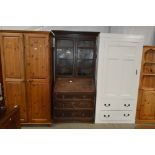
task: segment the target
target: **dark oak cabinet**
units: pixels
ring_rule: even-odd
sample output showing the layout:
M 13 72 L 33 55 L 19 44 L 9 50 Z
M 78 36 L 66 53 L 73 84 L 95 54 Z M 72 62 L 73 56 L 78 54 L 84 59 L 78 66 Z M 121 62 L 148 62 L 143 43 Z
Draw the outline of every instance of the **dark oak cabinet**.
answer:
M 94 122 L 95 100 L 96 93 L 95 84 L 95 74 L 96 52 L 96 38 L 99 33 L 77 32 L 53 31 L 55 38 L 55 48 L 54 52 L 55 58 L 54 56 L 55 68 L 54 73 L 55 77 L 54 92 L 54 104 L 53 113 L 55 122 Z

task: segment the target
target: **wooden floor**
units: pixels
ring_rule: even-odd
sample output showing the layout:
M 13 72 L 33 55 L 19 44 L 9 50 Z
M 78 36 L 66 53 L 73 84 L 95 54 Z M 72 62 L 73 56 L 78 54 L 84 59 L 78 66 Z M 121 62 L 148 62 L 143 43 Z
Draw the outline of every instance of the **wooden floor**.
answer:
M 137 125 L 133 124 L 97 124 L 81 123 L 56 123 L 58 124 L 53 124 L 51 127 L 47 126 L 33 126 L 31 125 L 27 126 L 23 126 L 22 129 L 155 129 L 155 124 L 135 124 Z
M 50 127 L 46 126 L 23 126 L 22 129 L 134 129 L 135 127 L 135 125 L 133 124 L 97 124 L 81 123 L 56 123 L 58 124 L 54 124 Z

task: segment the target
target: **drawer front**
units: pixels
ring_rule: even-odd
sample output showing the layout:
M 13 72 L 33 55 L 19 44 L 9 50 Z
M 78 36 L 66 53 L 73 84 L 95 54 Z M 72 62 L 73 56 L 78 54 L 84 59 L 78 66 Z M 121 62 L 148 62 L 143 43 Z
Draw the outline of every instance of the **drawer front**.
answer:
M 55 104 L 55 108 L 74 108 L 72 109 L 81 108 L 94 108 L 94 101 L 80 101 L 82 100 L 78 101 L 61 101 L 57 100 Z
M 90 100 L 94 99 L 94 95 L 88 95 L 76 94 L 72 95 L 74 94 L 70 95 L 72 94 L 56 94 L 55 97 L 57 99 L 64 99 L 68 100 L 81 99 L 92 99 Z
M 56 117 L 71 118 L 75 119 L 73 118 L 78 117 L 84 117 L 82 118 L 89 117 L 93 117 L 93 111 L 91 110 L 86 110 L 78 111 L 80 110 L 75 111 L 69 110 L 55 110 L 54 115 Z
M 134 100 L 123 101 L 117 102 L 113 100 L 103 100 L 100 104 L 100 109 L 103 110 L 133 110 L 134 106 L 136 102 L 134 102 Z
M 100 120 L 103 121 L 121 121 L 128 120 L 126 121 L 131 120 L 132 120 L 134 116 L 133 112 L 131 111 L 100 111 Z

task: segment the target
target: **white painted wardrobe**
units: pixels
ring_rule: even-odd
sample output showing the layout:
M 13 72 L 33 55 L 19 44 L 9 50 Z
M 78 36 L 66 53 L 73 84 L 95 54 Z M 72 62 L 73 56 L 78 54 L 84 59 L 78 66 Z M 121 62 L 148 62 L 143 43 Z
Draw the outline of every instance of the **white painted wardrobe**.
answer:
M 138 91 L 140 73 L 141 61 L 143 45 L 143 40 L 144 40 L 143 36 L 132 35 L 110 34 L 100 33 L 98 40 L 98 49 L 97 72 L 97 87 L 96 106 L 95 123 L 135 123 L 136 110 Z

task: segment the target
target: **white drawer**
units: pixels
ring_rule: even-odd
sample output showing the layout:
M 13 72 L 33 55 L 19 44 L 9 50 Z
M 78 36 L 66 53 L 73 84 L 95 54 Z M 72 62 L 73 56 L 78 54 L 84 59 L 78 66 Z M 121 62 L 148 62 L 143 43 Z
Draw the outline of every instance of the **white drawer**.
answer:
M 105 100 L 101 102 L 100 105 L 100 109 L 103 110 L 133 110 L 134 106 L 135 105 L 134 100 L 122 101 L 117 102 L 113 100 Z
M 133 111 L 100 111 L 100 120 L 103 121 L 124 121 L 133 120 L 134 116 Z

